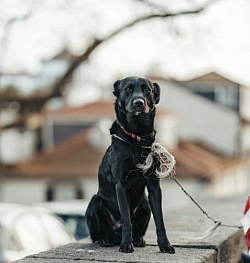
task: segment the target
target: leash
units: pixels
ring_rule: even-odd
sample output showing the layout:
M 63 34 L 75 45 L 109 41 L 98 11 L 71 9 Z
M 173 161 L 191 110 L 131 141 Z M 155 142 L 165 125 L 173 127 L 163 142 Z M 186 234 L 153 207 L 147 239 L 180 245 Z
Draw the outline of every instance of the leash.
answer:
M 167 151 L 163 146 L 158 143 L 154 142 L 151 146 L 141 146 L 141 148 L 146 148 L 151 149 L 151 152 L 146 159 L 145 164 L 138 164 L 137 167 L 145 174 L 152 165 L 153 161 L 153 156 L 156 156 L 160 162 L 160 170 L 156 170 L 157 177 L 161 180 L 166 177 L 168 178 L 172 178 L 185 194 L 193 203 L 203 214 L 207 219 L 211 220 L 214 224 L 211 228 L 206 231 L 203 236 L 197 237 L 187 238 L 191 241 L 197 241 L 202 240 L 212 235 L 219 226 L 242 229 L 242 226 L 239 226 L 222 223 L 222 221 L 215 220 L 212 216 L 207 213 L 198 203 L 185 189 L 179 181 L 176 176 L 175 169 L 175 163 L 176 165 L 175 159 L 172 154 Z M 126 141 L 115 134 L 113 134 L 110 136 L 120 140 L 126 142 Z
M 229 224 L 225 224 L 220 221 L 216 220 L 204 210 L 184 188 L 176 177 L 177 176 L 173 175 L 172 178 L 177 184 L 185 194 L 186 196 L 190 198 L 190 199 L 206 217 L 214 223 L 214 226 L 213 226 L 206 231 L 202 236 L 198 237 L 185 237 L 190 241 L 200 241 L 210 236 L 216 231 L 219 226 L 221 226 L 229 228 L 235 228 L 242 229 L 242 226 L 231 225 Z
M 228 224 L 225 224 L 220 221 L 216 220 L 205 211 L 194 199 L 184 188 L 176 177 L 177 176 L 173 175 L 172 178 L 177 184 L 185 194 L 186 196 L 190 198 L 190 199 L 198 208 L 207 218 L 213 222 L 213 223 L 218 224 L 218 226 L 228 227 L 237 228 L 241 229 L 243 227 L 241 226 L 232 225 Z

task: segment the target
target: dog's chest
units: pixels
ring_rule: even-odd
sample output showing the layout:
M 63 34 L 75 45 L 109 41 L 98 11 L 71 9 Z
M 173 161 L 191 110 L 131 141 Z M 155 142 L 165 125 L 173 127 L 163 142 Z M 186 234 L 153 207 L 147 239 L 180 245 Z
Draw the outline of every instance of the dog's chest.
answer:
M 153 176 L 154 176 L 155 172 L 155 170 L 157 167 L 158 162 L 157 159 L 153 158 L 151 167 L 146 174 L 137 166 L 147 163 L 147 158 L 150 153 L 150 149 L 148 148 L 140 148 L 140 150 L 134 151 L 131 159 L 130 165 L 131 169 L 130 167 L 129 177 L 128 175 L 127 179 L 131 180 L 131 183 L 141 181 L 139 180 L 143 181 L 144 178 L 148 179 Z
M 142 195 L 145 189 L 146 183 L 146 179 L 140 171 L 133 171 L 127 176 L 126 181 L 127 186 L 130 191 L 130 196 L 134 196 L 135 198 Z
M 133 150 L 132 153 L 133 153 L 132 156 L 133 161 L 136 167 L 139 163 L 140 164 L 144 163 L 147 157 L 150 153 L 150 148 L 144 148 L 140 147 L 142 148 L 136 148 L 136 150 Z

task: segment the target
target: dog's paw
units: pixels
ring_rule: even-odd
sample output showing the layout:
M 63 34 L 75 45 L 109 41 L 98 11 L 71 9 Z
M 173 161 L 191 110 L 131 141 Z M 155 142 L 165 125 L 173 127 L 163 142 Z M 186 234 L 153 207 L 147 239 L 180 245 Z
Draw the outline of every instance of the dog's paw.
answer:
M 119 252 L 128 253 L 133 253 L 134 251 L 133 245 L 131 244 L 121 244 L 120 249 L 119 247 Z
M 160 251 L 164 253 L 168 253 L 173 254 L 175 253 L 175 251 L 174 247 L 169 244 L 159 244 Z
M 114 246 L 113 242 L 110 241 L 106 239 L 102 239 L 98 241 L 99 245 L 102 247 L 113 247 Z
M 135 238 L 133 242 L 134 247 L 145 247 L 146 245 L 146 244 L 145 240 L 141 237 L 137 238 Z

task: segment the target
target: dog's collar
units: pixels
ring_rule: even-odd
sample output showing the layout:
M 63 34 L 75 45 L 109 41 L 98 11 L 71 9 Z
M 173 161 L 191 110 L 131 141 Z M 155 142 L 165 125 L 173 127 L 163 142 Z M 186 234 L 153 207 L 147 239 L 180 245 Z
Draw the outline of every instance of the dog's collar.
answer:
M 146 139 L 144 138 L 148 136 L 152 136 L 156 133 L 155 132 L 154 130 L 152 133 L 142 136 L 137 135 L 133 133 L 131 133 L 125 130 L 125 128 L 117 121 L 116 121 L 117 123 L 120 127 L 123 132 L 128 135 L 132 138 L 137 140 L 139 143 L 140 141 Z
M 142 137 L 133 133 L 127 132 L 123 126 L 119 125 L 121 129 L 122 129 L 124 133 L 128 135 L 134 139 L 138 140 L 136 141 L 141 141 Z
M 123 139 L 115 134 L 111 134 L 111 138 L 112 137 L 116 138 L 126 143 L 129 143 Z M 139 146 L 142 148 L 152 149 L 152 145 L 150 146 Z

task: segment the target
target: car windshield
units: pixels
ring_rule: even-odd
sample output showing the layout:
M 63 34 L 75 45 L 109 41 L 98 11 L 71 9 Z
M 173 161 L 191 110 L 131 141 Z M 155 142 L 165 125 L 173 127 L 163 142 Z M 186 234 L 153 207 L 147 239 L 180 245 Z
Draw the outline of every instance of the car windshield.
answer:
M 84 216 L 76 215 L 65 215 L 57 214 L 65 223 L 68 230 L 74 235 L 77 240 L 82 239 L 88 236 L 89 235 L 88 228 L 86 222 L 86 220 Z

